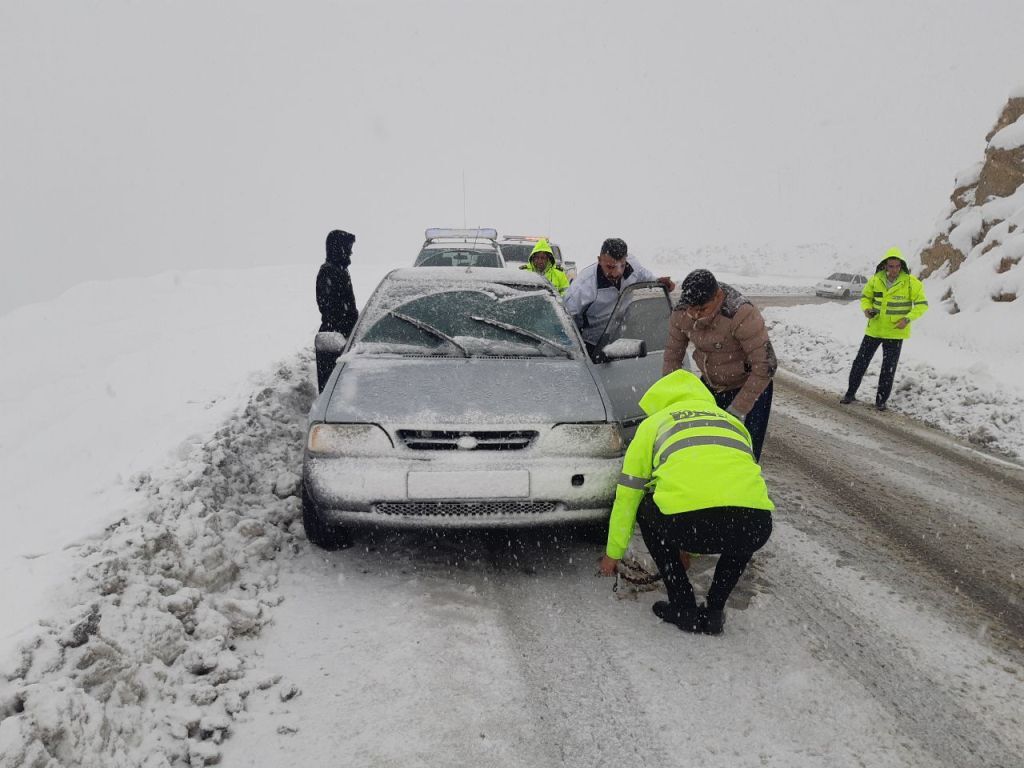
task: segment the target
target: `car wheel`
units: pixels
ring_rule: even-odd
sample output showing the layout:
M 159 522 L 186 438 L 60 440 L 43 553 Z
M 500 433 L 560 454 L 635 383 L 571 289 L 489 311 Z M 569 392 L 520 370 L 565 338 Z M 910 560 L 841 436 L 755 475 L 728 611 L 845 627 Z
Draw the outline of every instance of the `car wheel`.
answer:
M 351 537 L 346 527 L 326 522 L 322 517 L 303 484 L 302 495 L 303 524 L 307 538 L 313 545 L 325 550 L 334 551 L 352 546 Z
M 842 295 L 843 298 L 849 298 L 850 296 L 850 291 L 845 289 Z
M 608 520 L 599 522 L 583 523 L 576 524 L 573 528 L 574 537 L 579 541 L 590 544 L 603 546 L 606 544 L 608 536 Z

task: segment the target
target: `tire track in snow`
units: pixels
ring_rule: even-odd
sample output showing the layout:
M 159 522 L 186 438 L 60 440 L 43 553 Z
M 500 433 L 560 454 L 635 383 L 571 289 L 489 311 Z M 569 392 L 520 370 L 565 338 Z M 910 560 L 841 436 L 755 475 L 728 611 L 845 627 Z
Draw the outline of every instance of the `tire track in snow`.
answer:
M 818 648 L 818 655 L 846 669 L 850 677 L 861 684 L 875 701 L 891 713 L 894 723 L 940 763 L 955 768 L 981 764 L 989 768 L 1017 768 L 1021 765 L 1020 746 L 1009 743 L 1000 731 L 965 707 L 961 699 L 971 691 L 956 691 L 947 675 L 937 676 L 917 662 L 911 652 L 872 617 L 856 610 L 830 584 L 817 579 L 797 549 L 783 544 L 772 564 L 771 579 L 779 598 L 805 627 L 805 638 Z M 1009 723 L 1003 727 L 1019 729 L 1021 723 Z M 779 526 L 780 539 L 785 537 L 785 526 Z
M 864 685 L 874 699 L 891 712 L 898 726 L 947 765 L 1020 766 L 1020 731 L 1014 690 L 1019 690 L 1019 673 L 1009 664 L 1002 670 L 990 659 L 977 660 L 977 627 L 994 620 L 991 637 L 1019 664 L 1024 617 L 1011 573 L 1020 538 L 1013 535 L 1017 521 L 1012 507 L 953 529 L 950 520 L 962 511 L 943 508 L 935 499 L 990 487 L 991 465 L 978 473 L 972 461 L 950 449 L 931 451 L 931 440 L 902 442 L 900 431 L 887 424 L 881 430 L 864 421 L 847 439 L 833 428 L 823 433 L 813 420 L 791 415 L 786 406 L 792 391 L 786 390 L 780 411 L 773 415 L 773 431 L 766 458 L 766 475 L 780 474 L 782 492 L 773 495 L 780 508 L 775 543 L 781 557 L 773 558 L 771 578 L 781 599 L 797 614 L 822 657 L 836 662 Z M 913 605 L 924 603 L 959 629 L 942 628 L 946 633 L 916 647 L 907 639 L 927 623 L 921 614 L 900 613 L 900 597 L 906 595 Z M 956 667 L 928 667 L 925 662 L 960 653 L 980 665 L 993 664 L 990 687 L 970 678 L 978 669 L 968 669 L 958 686 Z M 842 590 L 850 562 L 881 581 L 879 604 L 856 605 L 864 583 Z M 896 477 L 912 463 L 924 465 L 929 479 L 948 478 L 940 493 L 915 488 L 914 477 Z M 784 533 L 791 523 L 841 557 L 808 561 L 798 532 Z M 1012 475 L 993 498 L 1012 504 L 1014 479 Z M 874 437 L 885 450 L 863 451 L 864 436 Z M 893 462 L 893 455 L 909 451 L 911 462 Z M 973 558 L 950 558 L 968 545 Z M 951 532 L 944 540 L 924 533 L 935 530 Z M 941 655 L 932 646 L 944 642 Z M 840 411 L 840 424 L 851 420 Z
M 521 662 L 521 673 L 534 697 L 534 714 L 555 758 L 552 764 L 567 766 L 631 765 L 654 766 L 675 765 L 645 712 L 650 696 L 633 688 L 629 673 L 608 641 L 613 635 L 611 624 L 619 624 L 622 618 L 593 607 L 592 580 L 580 572 L 562 585 L 523 576 L 493 582 L 494 601 L 501 606 L 506 633 Z
M 871 525 L 903 557 L 910 556 L 946 585 L 951 595 L 961 594 L 985 610 L 1005 646 L 1024 649 L 1024 603 L 1021 599 L 1023 585 L 1015 573 L 1021 569 L 1021 546 L 1024 529 L 1015 523 L 991 533 L 965 520 L 962 526 L 951 523 L 960 510 L 938 507 L 935 493 L 916 491 L 906 478 L 887 484 L 886 477 L 900 472 L 900 466 L 892 466 L 887 455 L 872 457 L 833 434 L 824 436 L 793 418 L 780 413 L 773 418 L 770 468 L 785 475 L 803 475 L 817 487 L 831 490 L 836 509 L 857 520 Z M 956 486 L 965 487 L 972 468 L 961 456 L 958 474 L 950 467 L 946 474 Z M 1011 541 L 1005 537 L 1015 527 L 1019 532 Z M 973 557 L 952 557 L 970 551 Z M 850 488 L 860 491 L 850 497 Z

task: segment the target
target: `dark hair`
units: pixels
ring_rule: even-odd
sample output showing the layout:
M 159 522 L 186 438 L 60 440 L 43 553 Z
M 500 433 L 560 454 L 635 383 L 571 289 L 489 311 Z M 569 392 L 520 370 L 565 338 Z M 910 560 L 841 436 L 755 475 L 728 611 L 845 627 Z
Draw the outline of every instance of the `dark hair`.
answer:
M 617 261 L 621 261 L 627 258 L 628 252 L 628 247 L 624 240 L 617 238 L 608 238 L 603 243 L 601 249 L 601 254 L 606 255 Z
M 689 273 L 684 279 L 680 287 L 680 305 L 687 306 L 697 306 L 705 304 L 715 296 L 719 288 L 717 280 L 711 272 L 705 269 L 697 269 Z

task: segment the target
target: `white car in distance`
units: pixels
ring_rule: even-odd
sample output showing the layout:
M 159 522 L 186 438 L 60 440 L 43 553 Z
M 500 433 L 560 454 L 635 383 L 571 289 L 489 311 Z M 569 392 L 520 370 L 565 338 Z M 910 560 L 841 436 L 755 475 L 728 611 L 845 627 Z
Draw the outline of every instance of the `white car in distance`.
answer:
M 849 273 L 833 273 L 815 285 L 814 290 L 817 296 L 836 298 L 844 298 L 859 297 L 868 279 L 861 275 Z

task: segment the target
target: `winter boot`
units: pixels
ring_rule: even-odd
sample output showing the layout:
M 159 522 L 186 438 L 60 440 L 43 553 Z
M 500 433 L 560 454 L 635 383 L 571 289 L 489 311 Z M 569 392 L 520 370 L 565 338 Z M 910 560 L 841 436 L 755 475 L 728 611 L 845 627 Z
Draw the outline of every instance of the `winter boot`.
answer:
M 694 633 L 703 632 L 703 614 L 698 607 L 682 609 L 673 606 L 667 601 L 657 601 L 652 606 L 653 613 L 663 621 L 674 624 L 681 630 Z
M 849 394 L 845 394 L 840 400 L 840 404 L 850 404 L 856 401 L 856 396 Z
M 875 407 L 879 411 L 885 411 L 887 410 L 887 406 L 885 402 L 878 402 Z
M 699 609 L 703 614 L 703 618 L 701 630 L 704 634 L 711 635 L 721 635 L 724 629 L 725 615 L 724 610 L 720 609 L 716 610 L 704 607 Z

